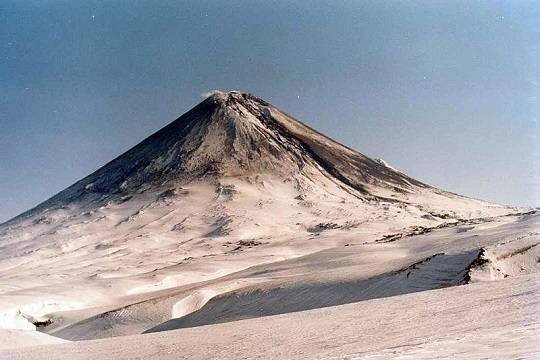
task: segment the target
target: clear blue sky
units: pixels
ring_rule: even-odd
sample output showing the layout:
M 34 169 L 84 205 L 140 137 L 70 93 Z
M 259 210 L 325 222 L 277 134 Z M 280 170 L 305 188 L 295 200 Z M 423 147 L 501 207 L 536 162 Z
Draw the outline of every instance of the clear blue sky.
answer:
M 80 179 L 169 122 L 200 101 L 200 94 L 211 89 L 235 89 L 254 93 L 341 142 L 373 157 L 380 157 L 418 179 L 452 191 L 497 202 L 519 205 L 540 205 L 539 136 L 538 124 L 540 93 L 539 72 L 540 2 L 536 1 L 268 1 L 44 1 L 0 1 L 0 222 L 33 206 Z

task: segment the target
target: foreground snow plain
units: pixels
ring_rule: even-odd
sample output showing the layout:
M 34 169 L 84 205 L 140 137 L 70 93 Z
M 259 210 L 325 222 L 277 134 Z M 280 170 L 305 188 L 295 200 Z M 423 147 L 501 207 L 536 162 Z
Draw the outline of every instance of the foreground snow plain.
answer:
M 364 244 L 351 242 L 341 246 L 294 259 L 258 266 L 186 289 L 166 290 L 141 303 L 74 324 L 63 331 L 76 338 L 107 333 L 111 336 L 140 332 L 156 321 L 151 318 L 162 309 L 170 319 L 171 304 L 180 314 L 195 311 L 189 315 L 162 323 L 151 331 L 168 331 L 95 340 L 11 348 L 3 344 L 2 359 L 32 358 L 38 352 L 41 358 L 68 359 L 85 358 L 152 358 L 159 359 L 188 358 L 192 359 L 258 357 L 285 358 L 362 358 L 375 359 L 398 358 L 536 358 L 540 353 L 540 288 L 538 271 L 539 214 L 495 218 L 483 224 L 454 226 L 391 241 Z M 472 264 L 467 254 L 472 250 L 476 257 L 478 247 L 483 249 L 482 261 Z M 143 314 L 149 308 L 154 309 L 145 320 Z M 18 330 L 21 337 L 34 332 Z M 464 278 L 470 283 L 461 286 Z

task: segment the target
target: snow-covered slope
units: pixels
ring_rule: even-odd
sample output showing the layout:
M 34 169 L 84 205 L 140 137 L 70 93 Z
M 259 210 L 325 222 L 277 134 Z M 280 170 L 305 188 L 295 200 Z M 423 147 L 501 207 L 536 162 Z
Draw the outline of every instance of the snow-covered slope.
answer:
M 474 225 L 514 221 L 521 210 L 467 198 L 428 186 L 379 161 L 373 160 L 324 136 L 250 93 L 226 92 L 215 93 L 187 113 L 92 174 L 43 203 L 0 226 L 0 327 L 14 329 L 36 329 L 67 339 L 87 339 L 130 334 L 315 308 L 477 281 L 490 271 L 482 257 L 488 257 L 494 267 L 503 266 L 508 277 L 521 271 L 500 256 L 496 244 L 488 240 L 461 247 L 428 242 L 418 249 L 412 239 L 423 233 L 459 228 L 465 232 Z M 262 282 L 275 297 L 257 313 L 243 313 L 258 301 Z M 335 265 L 343 263 L 364 269 L 364 276 L 357 277 Z M 238 290 L 236 303 L 247 303 L 239 311 L 224 294 Z M 280 279 L 260 274 L 274 274 L 288 264 L 296 264 Z M 335 252 L 345 251 L 354 261 L 335 256 Z M 534 256 L 535 245 L 530 248 L 517 253 Z M 308 291 L 310 302 L 297 302 Z M 369 256 L 377 256 L 378 261 L 363 263 Z M 527 273 L 536 271 L 535 263 L 527 266 Z M 295 271 L 302 268 L 302 276 L 294 280 Z M 350 285 L 335 288 L 334 282 Z M 315 293 L 327 300 L 316 301 Z M 305 284 L 321 282 L 320 287 Z M 179 323 L 169 319 L 183 317 Z

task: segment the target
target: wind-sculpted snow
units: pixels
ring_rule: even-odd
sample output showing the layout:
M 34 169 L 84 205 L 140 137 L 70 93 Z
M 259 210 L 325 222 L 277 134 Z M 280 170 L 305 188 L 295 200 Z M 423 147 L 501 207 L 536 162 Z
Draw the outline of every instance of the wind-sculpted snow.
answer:
M 255 266 L 239 272 L 196 284 L 158 291 L 125 306 L 86 318 L 63 327 L 49 329 L 49 334 L 71 340 L 92 339 L 205 325 L 237 320 L 313 309 L 464 284 L 469 282 L 471 268 L 476 267 L 476 260 L 483 254 L 483 248 L 500 248 L 509 243 L 518 243 L 538 227 L 538 216 L 529 214 L 521 217 L 504 217 L 471 226 L 463 225 L 435 230 L 427 234 L 405 237 L 390 243 L 352 243 L 293 259 Z M 63 314 L 53 315 L 53 321 L 62 323 Z M 540 270 L 535 262 L 535 270 L 531 269 L 527 274 Z M 519 258 L 514 264 L 520 264 Z
M 72 343 L 11 349 L 0 353 L 3 358 L 13 360 L 41 357 L 59 359 L 149 359 L 170 360 L 182 358 L 195 359 L 253 359 L 258 358 L 287 359 L 394 359 L 400 357 L 415 359 L 536 359 L 540 354 L 538 339 L 538 303 L 540 295 L 540 283 L 537 277 L 525 275 L 493 283 L 482 283 L 421 292 L 320 309 L 172 331 Z

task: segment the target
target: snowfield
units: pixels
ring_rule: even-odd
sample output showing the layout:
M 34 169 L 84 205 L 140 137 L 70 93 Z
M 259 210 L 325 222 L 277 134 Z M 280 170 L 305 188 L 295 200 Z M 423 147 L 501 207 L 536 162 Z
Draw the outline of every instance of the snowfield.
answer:
M 249 94 L 216 92 L 183 116 L 100 169 L 26 213 L 0 225 L 0 358 L 57 358 L 61 359 L 96 358 L 318 358 L 536 358 L 539 352 L 538 272 L 540 255 L 540 218 L 537 210 L 508 207 L 467 198 L 428 186 L 396 170 L 381 160 L 373 160 L 322 135 L 269 104 Z
M 19 359 L 34 358 L 35 354 L 44 359 L 93 359 L 100 358 L 123 359 L 214 359 L 260 358 L 295 359 L 325 358 L 330 359 L 386 359 L 403 358 L 426 359 L 483 359 L 536 359 L 540 355 L 539 334 L 540 328 L 538 308 L 540 287 L 537 276 L 526 275 L 491 283 L 487 282 L 371 300 L 339 306 L 172 331 L 63 344 L 20 348 L 0 352 L 2 359 Z

